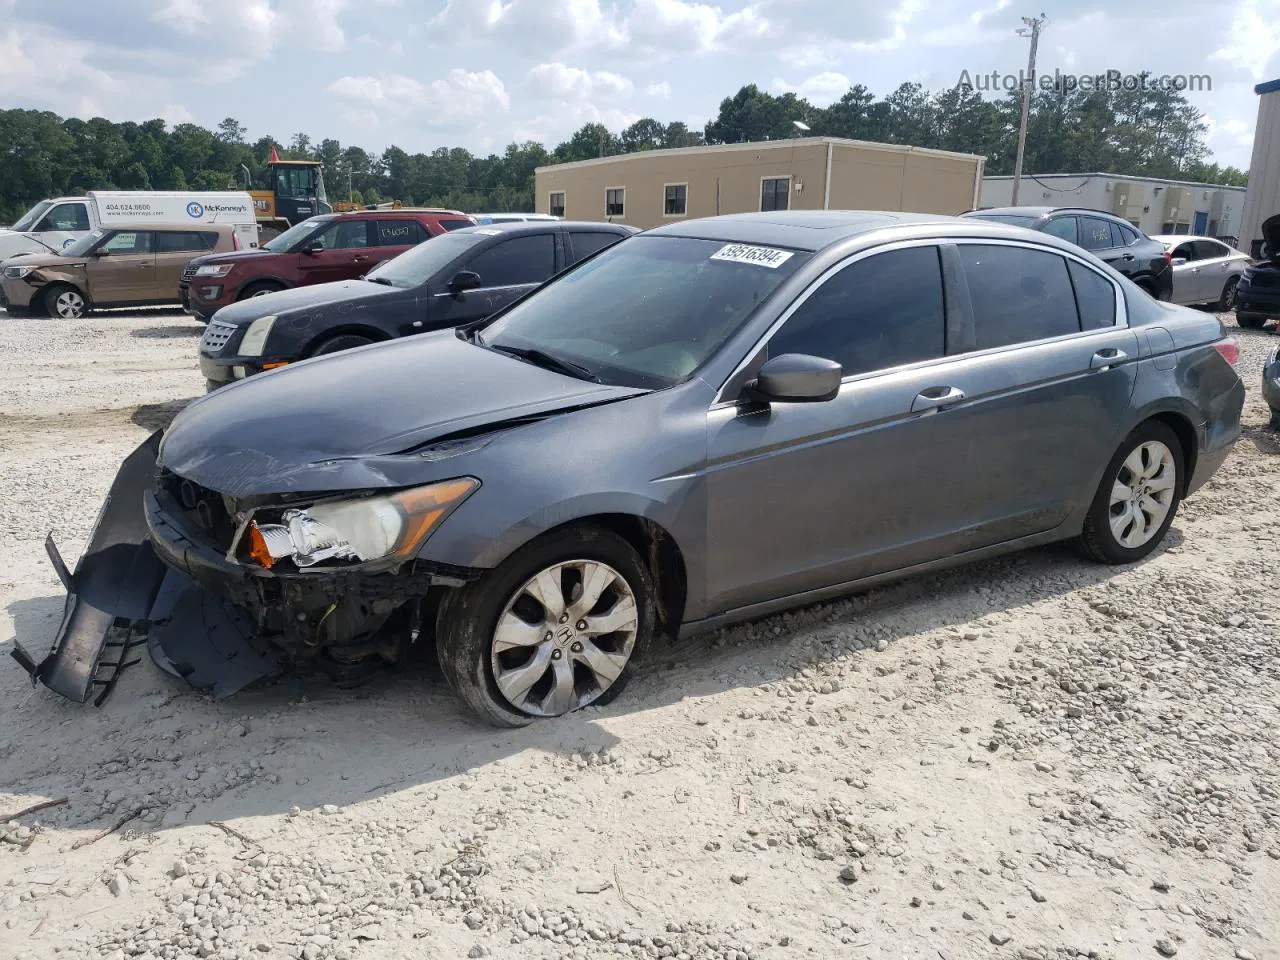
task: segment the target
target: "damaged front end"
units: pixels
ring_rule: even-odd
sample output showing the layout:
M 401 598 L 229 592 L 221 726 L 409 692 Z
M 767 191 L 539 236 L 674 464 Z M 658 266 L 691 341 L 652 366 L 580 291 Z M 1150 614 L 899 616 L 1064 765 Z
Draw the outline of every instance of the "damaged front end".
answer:
M 413 558 L 420 542 L 480 485 L 470 477 L 403 490 L 356 494 L 235 499 L 197 485 L 157 465 L 161 434 L 157 432 L 124 460 L 75 572 L 70 574 L 49 537 L 49 554 L 69 594 L 51 653 L 39 662 L 17 643 L 12 654 L 34 679 L 70 700 L 103 702 L 123 670 L 139 661 L 129 653 L 144 641 L 158 667 L 220 698 L 289 669 L 321 669 L 339 683 L 357 683 L 379 666 L 398 662 L 418 635 L 424 601 L 436 586 L 456 586 L 473 577 L 473 571 L 436 568 Z

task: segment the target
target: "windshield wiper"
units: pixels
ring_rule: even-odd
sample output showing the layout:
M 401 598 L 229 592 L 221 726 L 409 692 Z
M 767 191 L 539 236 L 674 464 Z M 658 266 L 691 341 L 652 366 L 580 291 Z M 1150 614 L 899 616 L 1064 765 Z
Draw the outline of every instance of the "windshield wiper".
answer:
M 366 276 L 362 278 L 368 282 L 390 286 L 396 286 L 390 280 L 384 277 L 376 277 Z
M 521 348 L 502 345 L 489 345 L 491 349 L 525 360 L 539 366 L 582 379 L 597 383 L 603 382 L 593 373 L 586 367 L 568 360 L 558 357 L 536 348 Z

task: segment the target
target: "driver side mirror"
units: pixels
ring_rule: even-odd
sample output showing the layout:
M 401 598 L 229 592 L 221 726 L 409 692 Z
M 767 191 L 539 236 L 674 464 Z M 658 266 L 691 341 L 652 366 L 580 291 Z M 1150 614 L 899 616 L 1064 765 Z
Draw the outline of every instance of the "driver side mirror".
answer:
M 756 379 L 745 385 L 744 394 L 752 399 L 764 402 L 823 402 L 837 397 L 843 377 L 842 365 L 834 361 L 814 356 L 799 354 L 782 354 L 767 361 L 759 370 Z
M 313 241 L 304 246 L 300 251 L 302 254 L 309 255 L 313 255 L 324 250 L 324 247 L 322 243 L 318 241 Z
M 456 294 L 481 287 L 481 278 L 477 273 L 470 271 L 460 271 L 453 276 L 448 285 L 449 291 Z
M 1184 265 L 1189 261 L 1184 257 L 1174 257 L 1170 259 L 1171 266 L 1179 266 Z

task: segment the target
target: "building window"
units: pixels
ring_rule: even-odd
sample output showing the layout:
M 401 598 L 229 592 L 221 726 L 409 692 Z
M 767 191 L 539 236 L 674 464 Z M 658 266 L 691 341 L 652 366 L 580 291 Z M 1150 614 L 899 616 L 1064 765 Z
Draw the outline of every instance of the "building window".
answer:
M 564 191 L 551 192 L 549 196 L 549 214 L 553 216 L 564 217 L 566 204 L 566 196 Z
M 664 184 L 664 216 L 673 217 L 686 215 L 687 193 L 687 183 Z
M 791 178 L 786 177 L 762 178 L 760 211 L 788 210 Z
M 625 188 L 619 187 L 617 188 L 608 188 L 606 191 L 606 216 L 624 216 L 625 198 Z

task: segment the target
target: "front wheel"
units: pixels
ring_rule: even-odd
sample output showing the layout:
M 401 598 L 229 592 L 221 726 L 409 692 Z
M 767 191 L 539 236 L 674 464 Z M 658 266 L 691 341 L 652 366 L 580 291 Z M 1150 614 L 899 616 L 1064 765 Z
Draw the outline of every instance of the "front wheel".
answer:
M 560 716 L 594 703 L 604 704 L 620 694 L 636 661 L 650 642 L 655 627 L 654 585 L 647 567 L 629 543 L 607 529 L 588 524 L 553 532 L 520 549 L 501 565 L 465 587 L 447 591 L 441 603 L 436 624 L 439 664 L 451 688 L 482 718 L 495 726 L 520 727 L 537 718 Z
M 73 287 L 65 285 L 59 285 L 48 290 L 44 296 L 44 304 L 47 314 L 51 317 L 61 319 L 79 319 L 84 315 L 87 309 L 87 303 L 82 293 Z
M 343 334 L 332 337 L 321 342 L 309 352 L 308 356 L 317 356 L 334 353 L 353 348 L 370 344 L 374 341 L 367 337 L 353 334 Z
M 1148 421 L 1137 428 L 1125 439 L 1108 465 L 1087 516 L 1079 544 L 1085 554 L 1098 561 L 1113 564 L 1133 563 L 1149 555 L 1163 539 L 1176 514 L 1183 487 L 1183 451 L 1177 436 L 1169 427 L 1157 421 Z

